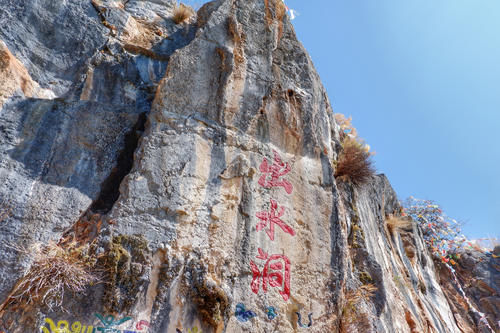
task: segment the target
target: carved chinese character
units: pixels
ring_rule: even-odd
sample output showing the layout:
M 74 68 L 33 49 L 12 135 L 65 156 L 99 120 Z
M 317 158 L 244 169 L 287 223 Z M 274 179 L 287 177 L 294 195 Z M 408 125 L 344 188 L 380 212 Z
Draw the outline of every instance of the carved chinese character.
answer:
M 262 260 L 267 260 L 261 273 L 254 261 L 250 261 L 250 266 L 252 271 L 253 277 L 251 284 L 252 291 L 257 294 L 260 288 L 260 280 L 262 280 L 262 288 L 265 293 L 267 292 L 268 286 L 282 288 L 279 292 L 285 301 L 289 300 L 290 292 L 290 261 L 286 256 L 282 255 L 274 254 L 270 256 L 260 248 L 258 248 L 259 255 L 255 257 Z
M 261 221 L 257 223 L 256 230 L 259 231 L 263 229 L 268 226 L 270 227 L 265 231 L 271 240 L 274 240 L 274 224 L 278 225 L 284 232 L 288 233 L 293 236 L 295 235 L 294 230 L 283 221 L 279 218 L 284 214 L 284 207 L 280 207 L 280 212 L 276 215 L 276 211 L 278 206 L 276 200 L 270 199 L 271 206 L 270 208 L 270 212 L 260 212 L 256 213 L 256 217 L 258 217 Z
M 277 152 L 273 150 L 274 156 L 274 160 L 272 165 L 269 165 L 267 159 L 264 159 L 259 168 L 262 173 L 264 173 L 260 178 L 258 182 L 260 185 L 266 188 L 277 187 L 283 187 L 288 194 L 291 194 L 293 190 L 293 187 L 291 183 L 285 179 L 280 178 L 284 176 L 290 172 L 291 168 L 289 164 L 282 161 L 281 158 Z

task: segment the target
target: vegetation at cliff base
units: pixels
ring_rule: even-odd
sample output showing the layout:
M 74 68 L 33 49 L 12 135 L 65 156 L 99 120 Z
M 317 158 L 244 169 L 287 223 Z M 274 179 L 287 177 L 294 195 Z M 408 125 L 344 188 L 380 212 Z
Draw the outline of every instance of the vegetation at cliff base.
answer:
M 90 285 L 99 282 L 99 278 L 91 271 L 96 262 L 96 258 L 88 254 L 90 246 L 77 246 L 76 243 L 71 243 L 63 247 L 53 242 L 49 242 L 47 245 L 37 244 L 28 249 L 16 249 L 34 258 L 33 262 L 23 277 L 14 288 L 7 300 L 0 307 L 2 309 L 9 304 L 23 305 L 24 304 L 28 305 L 36 303 L 45 305 L 50 309 L 56 309 L 62 306 L 65 292 L 82 292 Z

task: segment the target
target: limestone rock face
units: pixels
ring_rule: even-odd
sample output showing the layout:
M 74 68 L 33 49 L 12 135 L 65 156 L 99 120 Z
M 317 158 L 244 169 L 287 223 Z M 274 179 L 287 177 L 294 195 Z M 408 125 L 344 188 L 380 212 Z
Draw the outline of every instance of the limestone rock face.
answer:
M 492 331 L 486 326 L 485 319 L 490 327 L 498 330 L 500 322 L 500 247 L 497 246 L 491 255 L 472 249 L 464 250 L 460 252 L 461 257 L 455 269 L 458 282 L 462 287 L 468 299 L 464 303 L 464 299 L 456 281 L 445 266 L 441 264 L 436 265 L 439 277 L 439 281 L 454 313 L 458 326 L 464 331 L 487 332 Z M 478 313 L 470 310 L 470 306 L 467 301 L 477 310 L 485 314 L 484 320 Z
M 17 2 L 0 0 L 0 27 L 0 53 L 8 56 L 5 75 L 10 85 L 0 85 L 4 98 L 0 111 L 0 282 L 0 331 L 17 332 L 85 331 L 162 332 L 399 332 L 460 332 L 456 318 L 440 285 L 436 270 L 417 225 L 410 224 L 404 229 L 388 230 L 385 220 L 402 212 L 398 200 L 385 175 L 375 176 L 364 188 L 333 178 L 339 148 L 339 130 L 323 86 L 306 51 L 298 41 L 280 0 L 222 0 L 208 3 L 182 25 L 171 21 L 176 1 L 62 0 Z M 87 285 L 83 292 L 66 292 L 61 307 L 49 307 L 40 299 L 32 301 L 16 296 L 25 276 L 39 263 L 29 253 L 30 246 L 53 241 L 66 248 L 70 239 L 87 248 L 85 255 L 96 257 L 92 267 L 102 282 Z
M 119 193 L 119 184 L 132 167 L 134 153 L 153 99 L 157 84 L 164 74 L 170 54 L 194 37 L 194 25 L 178 26 L 166 19 L 154 24 L 157 17 L 150 14 L 154 8 L 165 8 L 165 15 L 172 11 L 173 2 L 157 3 L 129 1 L 126 7 L 115 8 L 116 3 L 109 3 L 108 12 L 132 22 L 136 19 L 157 29 L 158 34 L 166 33 L 162 39 L 157 34 L 150 38 L 152 44 L 134 53 L 128 52 L 117 33 L 103 24 L 106 16 L 100 17 L 103 8 L 88 1 L 2 1 L 0 5 L 0 136 L 0 198 L 2 241 L 0 245 L 0 298 L 5 299 L 29 263 L 30 257 L 23 256 L 14 248 L 18 246 L 28 248 L 35 243 L 56 240 L 81 217 L 97 212 L 103 213 L 110 210 Z M 133 26 L 122 33 L 139 35 L 144 32 Z
M 4 42 L 0 40 L 0 71 L 2 79 L 0 83 L 0 107 L 10 97 L 16 94 L 26 97 L 37 97 L 54 98 L 50 91 L 42 90 L 37 83 L 33 81 L 23 64 L 16 59 L 9 50 Z

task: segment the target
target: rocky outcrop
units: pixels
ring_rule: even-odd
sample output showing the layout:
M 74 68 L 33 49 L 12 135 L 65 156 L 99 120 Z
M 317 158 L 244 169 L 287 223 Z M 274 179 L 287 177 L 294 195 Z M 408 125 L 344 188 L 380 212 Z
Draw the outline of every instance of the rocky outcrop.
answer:
M 0 328 L 9 332 L 54 331 L 70 326 L 73 332 L 89 329 L 161 332 L 293 332 L 309 328 L 313 332 L 458 332 L 457 321 L 438 282 L 434 264 L 426 249 L 419 228 L 409 222 L 405 228 L 388 228 L 385 220 L 402 212 L 397 197 L 384 175 L 376 176 L 363 188 L 333 177 L 340 146 L 339 127 L 335 122 L 330 104 L 309 56 L 297 40 L 281 0 L 221 0 L 206 4 L 187 23 L 176 25 L 171 19 L 176 1 L 63 1 L 14 3 L 0 0 L 0 8 L 13 8 L 0 14 L 0 37 L 24 69 L 11 75 L 28 78 L 51 95 L 27 94 L 14 78 L 0 113 L 0 213 L 2 233 L 0 272 L 1 284 Z M 48 307 L 40 300 L 29 303 L 15 292 L 24 271 L 36 263 L 28 254 L 31 245 L 52 240 L 72 252 L 75 246 L 86 246 L 82 256 L 95 258 L 93 268 L 103 282 L 86 287 L 85 292 L 66 293 L 61 308 Z
M 0 73 L 2 80 L 0 83 L 0 108 L 5 101 L 15 95 L 28 98 L 37 97 L 54 98 L 53 94 L 49 91 L 41 89 L 37 83 L 33 80 L 22 63 L 13 56 L 4 42 L 0 40 Z
M 452 309 L 457 323 L 461 330 L 465 332 L 469 331 L 480 332 L 491 332 L 491 328 L 500 329 L 500 247 L 497 246 L 492 253 L 485 253 L 476 249 L 469 249 L 460 251 L 459 255 L 460 257 L 457 261 L 458 265 L 454 265 L 456 276 L 456 280 L 447 267 L 441 263 L 436 264 L 437 271 L 439 275 L 439 282 Z M 471 310 L 471 305 L 476 309 L 485 315 L 484 319 L 477 313 Z M 463 299 L 464 292 L 468 299 Z
M 177 48 L 184 46 L 194 35 L 194 25 L 177 26 L 166 18 L 156 23 L 159 14 L 171 12 L 174 2 L 158 3 L 128 0 L 126 7 L 113 2 L 106 2 L 107 7 L 88 1 L 29 1 L 21 2 L 4 0 L 0 2 L 0 15 L 0 54 L 1 61 L 0 110 L 0 203 L 9 218 L 0 225 L 2 232 L 0 272 L 0 297 L 4 299 L 29 263 L 29 258 L 24 258 L 16 251 L 15 246 L 29 247 L 32 243 L 59 239 L 64 232 L 83 216 L 108 212 L 118 197 L 121 180 L 131 169 L 136 148 L 159 81 L 163 76 L 171 53 Z M 104 22 L 109 15 L 129 23 L 118 32 Z M 137 43 L 145 52 L 128 52 L 142 36 L 146 36 L 152 42 L 148 45 Z M 135 24 L 136 20 L 155 28 L 161 37 L 142 30 Z M 136 36 L 124 44 L 121 35 Z

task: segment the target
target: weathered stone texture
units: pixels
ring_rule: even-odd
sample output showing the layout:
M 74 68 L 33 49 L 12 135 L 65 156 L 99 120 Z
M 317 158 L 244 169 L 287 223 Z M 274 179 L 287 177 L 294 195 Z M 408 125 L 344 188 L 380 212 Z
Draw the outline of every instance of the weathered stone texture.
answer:
M 114 33 L 104 25 L 91 1 L 61 1 L 0 1 L 0 183 L 0 202 L 3 220 L 0 225 L 2 232 L 0 271 L 0 298 L 4 299 L 31 260 L 20 255 L 13 247 L 20 246 L 28 248 L 34 243 L 56 240 L 86 212 L 104 212 L 110 209 L 118 194 L 118 188 L 122 178 L 131 168 L 137 141 L 143 130 L 146 112 L 149 112 L 158 81 L 163 77 L 170 54 L 194 37 L 193 25 L 177 26 L 165 19 L 155 25 L 154 21 L 159 16 L 150 14 L 154 8 L 165 8 L 165 16 L 172 10 L 173 2 L 155 3 L 129 1 L 127 7 L 108 9 L 132 21 L 136 18 L 166 34 L 163 38 L 151 38 L 152 45 L 143 45 L 146 55 L 129 53 Z M 133 27 L 123 33 L 150 36 Z
M 479 311 L 484 313 L 491 328 L 500 329 L 499 323 L 500 319 L 500 247 L 497 247 L 493 253 L 488 254 L 472 249 L 464 250 L 460 252 L 461 259 L 457 261 L 458 265 L 454 266 L 457 278 L 472 305 Z M 470 310 L 456 284 L 449 281 L 454 281 L 448 268 L 441 264 L 436 264 L 439 275 L 439 282 L 453 311 L 459 327 L 464 331 L 491 332 L 479 315 Z

